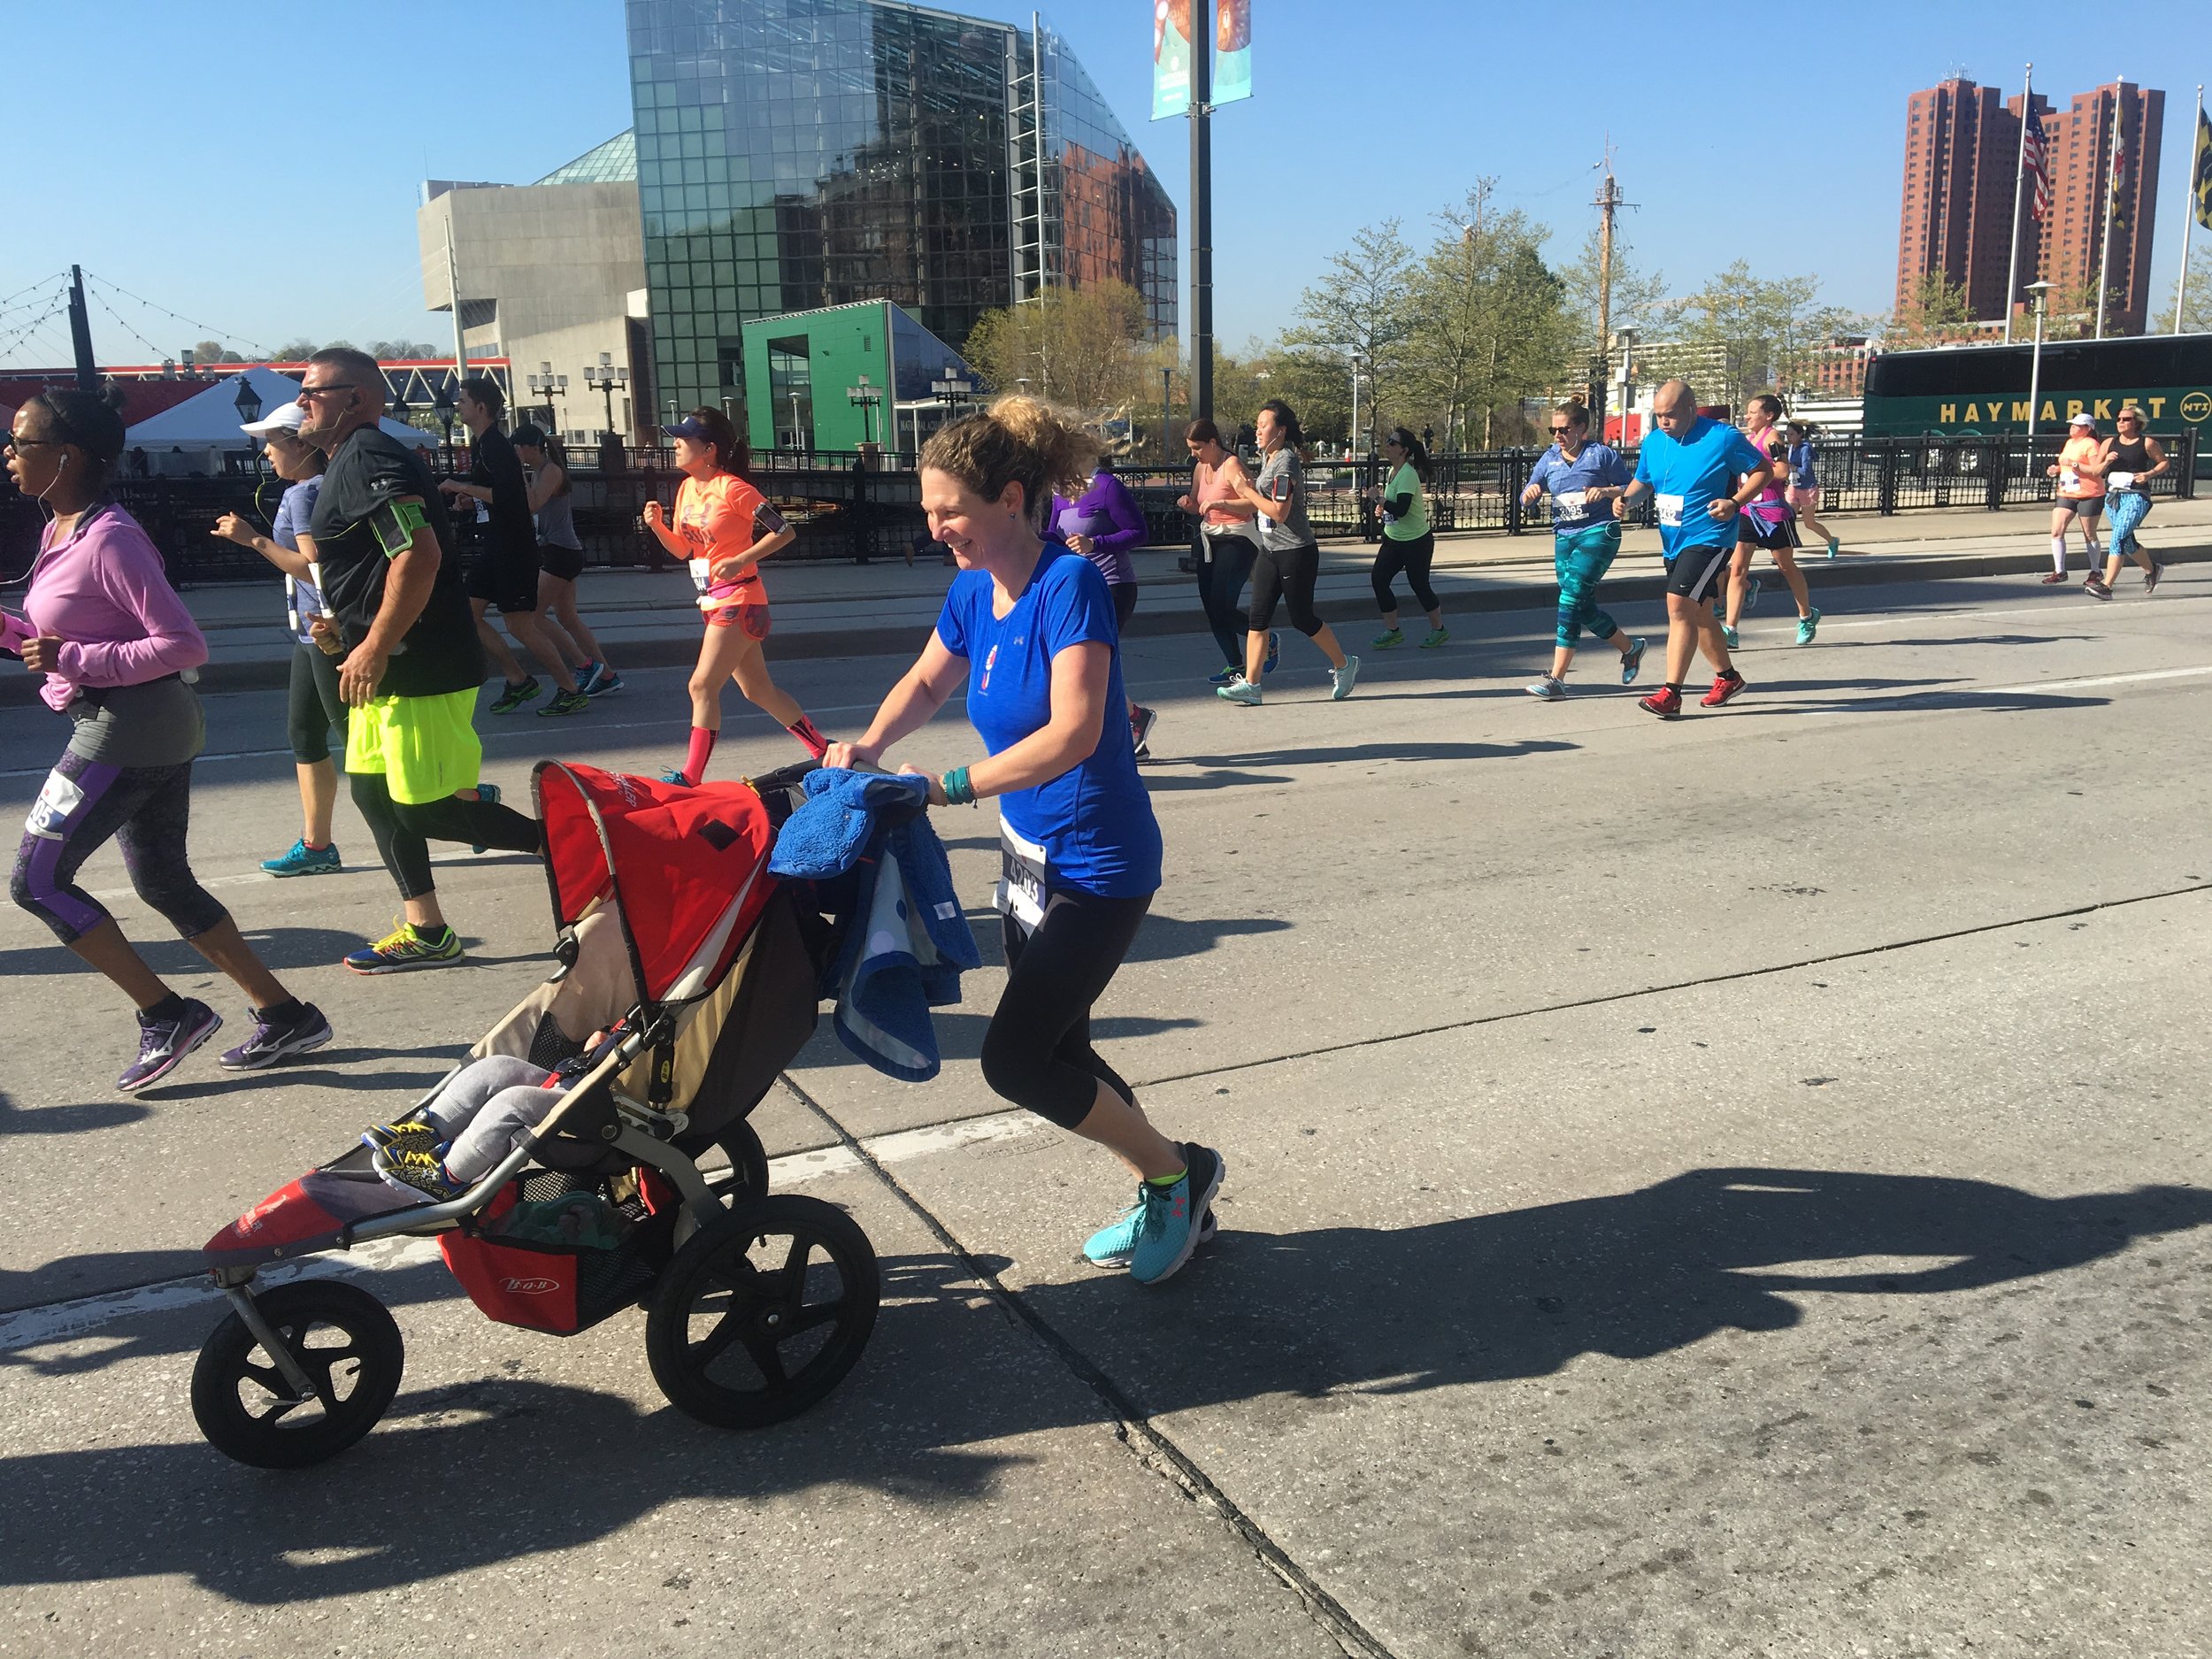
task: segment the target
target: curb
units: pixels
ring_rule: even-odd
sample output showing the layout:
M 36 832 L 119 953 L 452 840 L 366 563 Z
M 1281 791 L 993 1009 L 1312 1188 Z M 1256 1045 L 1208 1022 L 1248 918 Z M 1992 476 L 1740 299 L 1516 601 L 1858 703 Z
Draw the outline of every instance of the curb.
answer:
M 2047 552 L 1922 557 L 1899 559 L 1877 554 L 1848 556 L 1832 564 L 1824 560 L 1802 562 L 1816 588 L 1891 585 L 1906 580 L 1939 580 L 2035 574 L 2049 568 Z M 772 662 L 789 662 L 881 655 L 908 655 L 918 650 L 927 623 L 841 630 L 811 629 L 771 636 L 766 653 Z M 1555 591 L 1550 583 L 1508 583 L 1440 595 L 1446 613 L 1477 615 L 1555 609 Z M 198 686 L 206 693 L 276 689 L 288 686 L 290 657 L 285 657 L 209 664 L 199 669 Z M 697 660 L 698 634 L 695 632 L 624 641 L 623 668 L 688 667 Z M 1127 631 L 1133 637 L 1151 638 L 1209 633 L 1194 601 L 1187 610 L 1135 614 Z M 1608 580 L 1604 591 L 1609 603 L 1664 600 L 1665 579 L 1655 573 Z M 1315 607 L 1324 620 L 1335 624 L 1374 617 L 1372 597 L 1323 599 Z M 38 704 L 35 685 L 27 676 L 11 676 L 0 680 L 0 709 Z M 2159 549 L 2168 565 L 2212 562 L 2212 544 Z

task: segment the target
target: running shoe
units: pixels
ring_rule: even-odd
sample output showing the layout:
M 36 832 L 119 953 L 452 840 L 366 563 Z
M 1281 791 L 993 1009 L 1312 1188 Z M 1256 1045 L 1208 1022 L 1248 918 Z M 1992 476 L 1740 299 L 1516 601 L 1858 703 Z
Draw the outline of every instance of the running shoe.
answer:
M 695 787 L 691 779 L 680 768 L 671 767 L 663 770 L 658 775 L 658 782 L 687 787 Z
M 494 805 L 498 804 L 502 798 L 501 790 L 497 785 L 480 781 L 475 787 L 479 801 Z M 471 849 L 472 854 L 480 856 L 488 850 L 485 844 L 472 844 Z
M 1133 1254 L 1145 1209 L 1142 1193 L 1130 1209 L 1092 1234 L 1082 1248 L 1085 1257 L 1094 1265 L 1108 1268 L 1125 1267 Z M 1210 1242 L 1218 1230 L 1214 1212 L 1210 1207 L 1200 1218 L 1197 1243 Z
M 2040 585 L 2049 586 L 2063 584 L 2069 580 L 2067 573 L 2062 571 L 2055 571 L 2043 576 L 2040 580 Z
M 466 1190 L 465 1186 L 449 1177 L 434 1151 L 412 1145 L 380 1149 L 373 1154 L 372 1163 L 378 1173 L 394 1183 L 408 1187 L 437 1199 L 449 1199 Z
M 597 665 L 597 671 L 592 684 L 583 687 L 588 697 L 595 698 L 623 689 L 624 683 L 618 675 L 602 664 Z
M 455 965 L 465 960 L 458 934 L 448 926 L 426 933 L 411 924 L 403 922 L 394 932 L 380 941 L 344 957 L 344 965 L 352 972 L 366 976 Z
M 541 687 L 536 678 L 533 676 L 518 684 L 506 685 L 501 695 L 490 705 L 489 713 L 504 716 L 539 696 Z
M 589 696 L 580 687 L 574 690 L 557 691 L 547 706 L 537 711 L 539 718 L 572 715 L 587 710 L 590 705 Z
M 169 1074 L 221 1026 L 223 1019 L 206 1004 L 195 999 L 182 999 L 182 1012 L 175 1019 L 151 1018 L 142 1012 L 138 1015 L 141 1041 L 137 1060 L 118 1079 L 117 1087 L 127 1094 L 146 1087 Z
M 1746 688 L 1746 682 L 1740 673 L 1732 670 L 1716 677 L 1710 690 L 1701 700 L 1701 706 L 1716 708 L 1725 705 Z
M 1240 679 L 1217 688 L 1217 696 L 1225 701 L 1246 706 L 1258 706 L 1262 703 L 1263 694 L 1260 687 Z
M 434 1150 L 441 1139 L 434 1125 L 426 1120 L 418 1118 L 372 1125 L 362 1133 L 361 1143 L 373 1150 L 413 1147 Z
M 1627 685 L 1633 684 L 1639 675 L 1648 643 L 1647 639 L 1639 636 L 1627 652 L 1623 655 L 1621 665 L 1621 684 Z
M 1823 612 L 1816 607 L 1807 615 L 1800 618 L 1797 626 L 1795 643 L 1801 646 L 1807 645 L 1814 641 Z
M 1280 649 L 1280 637 L 1279 631 L 1270 629 L 1268 635 L 1268 646 L 1263 667 L 1263 673 L 1272 673 L 1278 666 Z
M 1348 697 L 1353 692 L 1359 673 L 1361 660 L 1358 657 L 1348 655 L 1343 666 L 1331 671 L 1332 699 L 1340 701 Z
M 1157 721 L 1158 710 L 1141 705 L 1133 707 L 1130 722 L 1134 757 L 1140 760 L 1149 759 L 1148 738 Z
M 1425 638 L 1421 641 L 1419 649 L 1426 649 L 1437 648 L 1447 642 L 1449 638 L 1448 630 L 1440 626 L 1432 629 Z
M 2154 592 L 2167 568 L 2164 564 L 2154 562 L 2152 568 L 2145 573 L 2143 583 L 2144 593 L 2147 596 Z
M 1738 629 L 1724 623 L 1721 626 L 1721 632 L 1724 643 L 1732 651 L 1740 649 L 1740 642 Z
M 1527 694 L 1542 701 L 1562 701 L 1566 695 L 1564 683 L 1561 679 L 1547 674 L 1525 687 Z
M 595 661 L 578 665 L 572 672 L 578 689 L 588 695 L 592 694 L 593 686 L 604 671 L 603 664 Z
M 2083 591 L 2085 595 L 2101 601 L 2109 600 L 2113 595 L 2109 587 L 2100 579 L 2093 576 L 2083 584 Z
M 1380 650 L 1398 648 L 1404 643 L 1404 636 L 1402 628 L 1393 628 L 1371 639 L 1371 649 Z
M 1678 718 L 1681 712 L 1681 699 L 1679 692 L 1671 687 L 1663 687 L 1659 690 L 1639 700 L 1638 707 L 1662 718 L 1669 719 Z
M 1243 672 L 1240 666 L 1230 665 L 1209 677 L 1209 684 L 1217 687 L 1235 683 L 1242 680 Z
M 1157 1284 L 1172 1276 L 1187 1262 L 1200 1239 L 1198 1219 L 1207 1212 L 1217 1194 L 1225 1171 L 1220 1155 L 1194 1142 L 1181 1145 L 1187 1164 L 1183 1178 L 1169 1187 L 1148 1181 L 1142 1183 L 1140 1202 L 1143 1210 L 1129 1264 L 1130 1275 L 1141 1284 Z
M 1748 582 L 1744 608 L 1747 611 L 1756 607 L 1762 590 L 1762 580 L 1758 576 L 1753 575 L 1748 578 Z
M 1839 557 L 1840 549 L 1839 538 L 1831 536 L 1826 542 L 1826 557 L 1832 561 Z
M 298 1003 L 294 1013 L 278 1018 L 261 1010 L 254 1010 L 255 1031 L 246 1041 L 219 1055 L 219 1064 L 223 1069 L 234 1071 L 261 1069 L 289 1056 L 321 1048 L 332 1041 L 333 1031 L 325 1015 L 312 1003 Z
M 320 848 L 311 848 L 303 838 L 296 841 L 289 850 L 280 857 L 261 862 L 261 869 L 273 876 L 284 878 L 339 872 L 343 869 L 341 858 L 334 842 Z

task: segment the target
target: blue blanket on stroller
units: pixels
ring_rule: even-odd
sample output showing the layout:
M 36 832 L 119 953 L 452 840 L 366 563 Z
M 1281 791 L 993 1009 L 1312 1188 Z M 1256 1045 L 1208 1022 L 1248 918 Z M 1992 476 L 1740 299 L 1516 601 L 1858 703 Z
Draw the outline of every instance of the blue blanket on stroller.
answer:
M 808 774 L 803 784 L 810 799 L 782 826 L 770 864 L 772 873 L 820 879 L 859 867 L 857 891 L 844 943 L 826 973 L 823 994 L 835 997 L 833 1027 L 846 1048 L 877 1070 L 904 1081 L 926 1081 L 939 1074 L 941 1059 L 929 1009 L 958 1003 L 961 972 L 979 966 L 979 951 L 952 885 L 949 859 L 925 812 L 927 780 L 824 770 Z

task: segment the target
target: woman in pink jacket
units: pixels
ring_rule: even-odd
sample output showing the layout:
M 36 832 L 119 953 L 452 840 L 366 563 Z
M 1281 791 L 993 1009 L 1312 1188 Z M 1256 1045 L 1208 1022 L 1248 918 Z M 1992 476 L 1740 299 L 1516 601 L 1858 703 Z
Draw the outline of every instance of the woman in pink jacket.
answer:
M 132 1093 L 164 1078 L 220 1027 L 222 1018 L 204 1002 L 177 995 L 138 956 L 107 910 L 73 882 L 84 859 L 110 839 L 117 841 L 135 892 L 246 994 L 257 1019 L 252 1037 L 220 1056 L 226 1069 L 255 1069 L 329 1042 L 332 1030 L 319 1010 L 291 996 L 257 958 L 227 911 L 193 877 L 188 856 L 190 772 L 205 738 L 197 695 L 182 676 L 207 659 L 204 637 L 166 578 L 158 552 L 134 518 L 103 496 L 124 444 L 123 421 L 107 401 L 87 392 L 51 390 L 35 396 L 14 414 L 6 468 L 16 487 L 51 511 L 19 616 L 0 611 L 0 643 L 45 678 L 40 695 L 73 725 L 71 740 L 31 810 L 12 871 L 11 896 L 137 1004 L 140 1053 L 117 1083 Z

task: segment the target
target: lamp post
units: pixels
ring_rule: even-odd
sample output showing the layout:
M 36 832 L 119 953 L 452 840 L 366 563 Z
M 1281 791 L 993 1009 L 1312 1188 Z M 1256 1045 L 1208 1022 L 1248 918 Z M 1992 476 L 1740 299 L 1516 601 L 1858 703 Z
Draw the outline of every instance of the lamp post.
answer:
M 588 365 L 583 374 L 586 388 L 601 390 L 604 400 L 605 430 L 611 434 L 614 431 L 612 403 L 612 393 L 618 388 L 627 389 L 628 372 L 626 366 L 614 365 L 611 352 L 601 351 L 596 365 Z
M 964 405 L 974 388 L 972 382 L 961 378 L 954 365 L 946 365 L 941 378 L 931 383 L 931 389 L 947 411 L 945 419 L 949 420 L 956 411 Z
M 442 427 L 444 453 L 443 463 L 449 470 L 452 464 L 451 432 L 456 414 L 456 402 L 449 377 L 437 384 L 433 397 L 434 411 Z
M 1163 421 L 1161 432 L 1161 446 L 1164 464 L 1171 465 L 1173 459 L 1171 449 L 1170 428 L 1171 425 L 1171 388 L 1172 366 L 1164 366 L 1162 370 L 1163 382 Z
M 872 386 L 865 373 L 856 377 L 856 385 L 847 388 L 849 404 L 862 411 L 864 421 L 864 444 L 872 444 L 875 442 L 874 411 L 883 403 L 883 388 Z
M 565 374 L 554 375 L 550 361 L 541 361 L 541 372 L 527 377 L 527 388 L 534 396 L 543 396 L 549 417 L 548 426 L 558 430 L 558 414 L 554 403 L 555 396 L 565 396 L 568 377 Z
M 250 426 L 257 420 L 263 407 L 262 401 L 254 391 L 248 377 L 242 373 L 239 377 L 239 385 L 234 404 L 239 414 L 242 426 Z M 254 473 L 258 473 L 260 445 L 253 434 L 248 433 L 250 457 Z
M 2040 361 L 2044 346 L 2047 298 L 2055 285 L 2046 280 L 2026 285 L 2025 291 L 2032 299 L 2034 329 L 2032 360 L 2027 439 L 2026 464 L 2031 480 L 2034 475 L 2035 442 L 2039 406 Z

